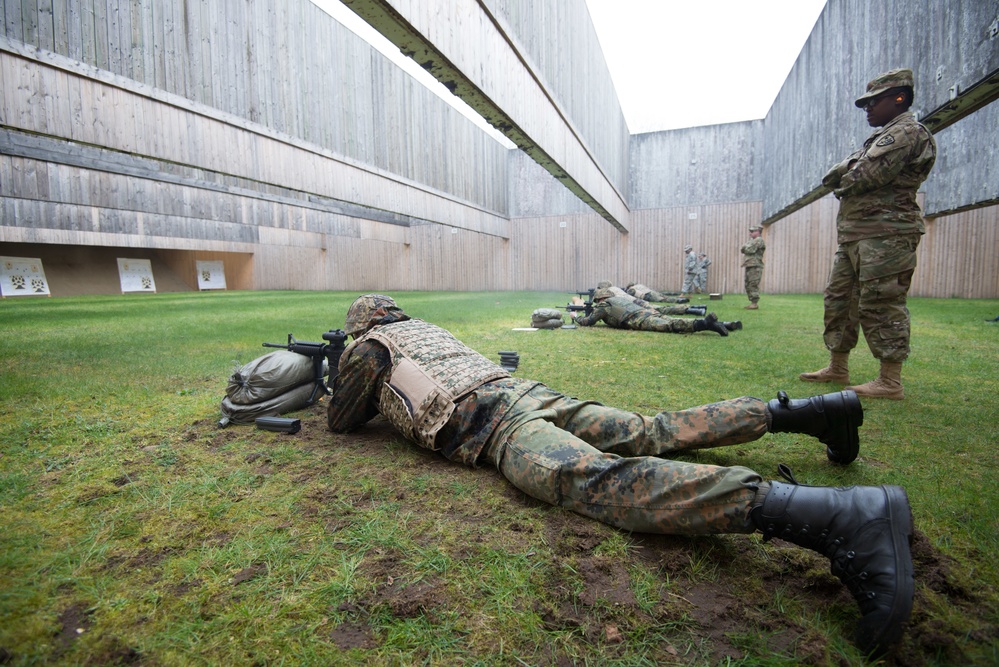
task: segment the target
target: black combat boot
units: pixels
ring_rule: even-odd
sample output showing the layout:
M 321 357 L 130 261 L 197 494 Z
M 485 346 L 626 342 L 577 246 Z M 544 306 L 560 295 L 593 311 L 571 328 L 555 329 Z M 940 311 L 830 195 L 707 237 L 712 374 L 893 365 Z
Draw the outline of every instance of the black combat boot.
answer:
M 714 312 L 708 313 L 706 317 L 702 319 L 697 319 L 692 321 L 694 333 L 695 332 L 710 330 L 715 332 L 722 336 L 728 336 L 728 331 L 718 320 Z
M 679 304 L 689 303 L 689 298 L 683 297 L 677 297 L 675 302 Z M 996 319 L 999 320 L 999 318 Z
M 757 500 L 750 512 L 751 519 L 767 540 L 776 537 L 820 553 L 830 559 L 832 573 L 844 583 L 858 604 L 862 615 L 855 630 L 855 644 L 868 656 L 879 657 L 899 640 L 912 609 L 914 590 L 914 572 L 910 548 L 913 529 L 911 511 L 905 490 L 897 486 L 816 487 L 798 484 L 787 467 L 781 464 L 780 473 L 792 483 L 773 481 L 763 500 Z
M 843 465 L 851 463 L 859 453 L 859 438 L 858 429 L 863 423 L 863 408 L 855 392 L 846 390 L 803 399 L 790 400 L 785 391 L 779 391 L 776 398 L 768 402 L 767 408 L 771 415 L 770 433 L 800 433 L 814 436 L 827 446 L 827 457 L 831 462 Z
M 741 321 L 727 321 L 722 323 L 729 331 L 742 330 L 743 326 Z
M 706 307 L 702 305 L 700 306 L 688 306 L 684 314 L 693 315 L 705 316 L 707 312 Z

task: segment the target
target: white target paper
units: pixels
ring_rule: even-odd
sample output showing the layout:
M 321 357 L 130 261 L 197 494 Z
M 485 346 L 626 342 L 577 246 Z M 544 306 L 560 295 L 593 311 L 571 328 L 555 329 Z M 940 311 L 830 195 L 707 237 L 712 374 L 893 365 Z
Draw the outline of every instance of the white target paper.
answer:
M 226 283 L 224 271 L 224 262 L 220 260 L 216 261 L 196 261 L 198 285 L 200 290 L 222 289 L 226 289 Z
M 49 287 L 44 272 L 41 260 L 37 258 L 0 257 L 0 296 L 26 296 L 51 295 Z
M 122 292 L 157 292 L 151 266 L 151 261 L 147 259 L 139 259 L 117 258 Z

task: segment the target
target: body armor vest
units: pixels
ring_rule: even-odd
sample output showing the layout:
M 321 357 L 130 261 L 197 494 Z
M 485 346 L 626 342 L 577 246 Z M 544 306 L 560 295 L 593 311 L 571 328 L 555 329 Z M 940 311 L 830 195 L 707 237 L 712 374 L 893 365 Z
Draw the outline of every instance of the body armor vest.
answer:
M 388 383 L 382 389 L 379 410 L 383 416 L 407 437 L 422 446 L 432 450 L 439 449 L 435 444 L 436 433 L 445 425 L 455 409 L 456 401 L 486 382 L 510 376 L 507 371 L 457 340 L 446 330 L 418 319 L 404 321 L 376 327 L 355 341 L 374 339 L 389 349 L 392 361 L 392 370 Z

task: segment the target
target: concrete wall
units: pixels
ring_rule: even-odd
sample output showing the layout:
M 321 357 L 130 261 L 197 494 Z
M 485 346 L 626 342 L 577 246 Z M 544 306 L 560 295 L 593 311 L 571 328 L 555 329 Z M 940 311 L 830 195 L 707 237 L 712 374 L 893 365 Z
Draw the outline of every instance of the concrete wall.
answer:
M 125 3 L 114 0 L 73 0 L 46 3 L 0 0 L 0 50 L 11 58 L 4 82 L 6 104 L 0 107 L 0 125 L 53 137 L 83 140 L 122 153 L 122 160 L 136 156 L 164 160 L 211 172 L 214 179 L 233 174 L 260 181 L 262 191 L 271 185 L 375 209 L 418 218 L 437 219 L 436 208 L 420 210 L 407 195 L 392 196 L 390 183 L 367 185 L 333 179 L 335 168 L 325 167 L 327 182 L 305 189 L 302 175 L 283 168 L 285 183 L 267 174 L 269 154 L 257 154 L 256 140 L 227 146 L 229 160 L 222 165 L 208 163 L 212 155 L 197 144 L 218 132 L 219 123 L 289 143 L 392 180 L 418 184 L 428 191 L 503 216 L 507 210 L 506 148 L 308 0 L 145 0 Z M 196 111 L 176 127 L 159 123 L 163 117 L 128 116 L 141 101 L 122 106 L 119 90 L 164 106 Z M 103 136 L 79 125 L 81 109 L 90 113 Z M 87 98 L 91 80 L 104 83 L 101 97 Z M 445 222 L 460 225 L 476 217 L 466 212 Z M 51 68 L 74 74 L 72 78 L 52 76 Z M 48 81 L 68 88 L 43 88 Z
M 626 128 L 584 0 L 538 0 L 530 3 L 513 0 L 450 0 L 442 4 L 415 0 L 342 0 L 349 7 L 432 74 L 618 229 L 627 232 L 628 210 L 623 180 L 627 162 Z

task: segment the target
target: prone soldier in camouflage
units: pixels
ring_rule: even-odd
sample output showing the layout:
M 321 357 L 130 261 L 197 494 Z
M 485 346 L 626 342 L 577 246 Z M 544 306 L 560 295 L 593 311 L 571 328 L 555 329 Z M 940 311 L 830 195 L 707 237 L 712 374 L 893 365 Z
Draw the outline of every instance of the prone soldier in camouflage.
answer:
M 643 285 L 630 282 L 625 289 L 615 286 L 609 281 L 601 281 L 597 287 L 597 291 L 606 290 L 613 296 L 629 299 L 638 306 L 645 309 L 654 309 L 660 316 L 667 315 L 693 315 L 706 316 L 706 306 L 700 305 L 673 305 L 653 306 L 651 302 L 657 299 L 646 299 L 637 295 L 644 293 L 662 297 L 658 299 L 659 302 L 683 304 L 688 303 L 689 299 L 681 297 L 664 297 L 659 292 L 651 291 Z
M 727 337 L 729 330 L 724 323 L 719 322 L 715 313 L 707 313 L 704 318 L 691 320 L 665 315 L 645 302 L 629 295 L 617 296 L 608 288 L 600 288 L 593 294 L 593 312 L 572 318 L 575 324 L 582 326 L 591 326 L 601 321 L 613 328 L 670 333 L 695 333 L 701 331 L 712 331 Z
M 762 238 L 762 225 L 754 225 L 749 228 L 750 240 L 741 247 L 740 251 L 744 256 L 742 263 L 744 270 L 744 283 L 747 296 L 750 302 L 744 309 L 753 310 L 758 309 L 758 302 L 760 297 L 759 290 L 764 264 L 763 258 L 767 246 Z
M 844 391 L 792 401 L 783 391 L 772 401 L 743 397 L 679 411 L 663 411 L 652 417 L 567 397 L 538 382 L 514 377 L 437 326 L 408 316 L 389 296 L 370 294 L 359 297 L 348 310 L 344 331 L 354 339 L 342 355 L 328 408 L 328 427 L 335 433 L 353 432 L 380 413 L 412 441 L 468 466 L 492 465 L 517 488 L 535 498 L 628 531 L 686 535 L 762 532 L 765 540 L 775 535 L 829 557 L 832 570 L 851 590 L 861 609 L 855 640 L 865 653 L 881 654 L 898 640 L 911 610 L 914 582 L 908 539 L 913 527 L 905 490 L 895 486 L 834 488 L 799 485 L 785 466 L 780 471 L 787 481 L 769 481 L 745 466 L 726 467 L 671 460 L 673 454 L 756 441 L 769 432 L 801 433 L 818 438 L 831 462 L 845 466 L 857 457 L 863 410 L 854 392 Z
M 867 92 L 854 103 L 866 111 L 868 124 L 876 129 L 861 148 L 830 169 L 822 181 L 841 200 L 837 220 L 838 247 L 824 295 L 824 342 L 831 355 L 829 366 L 817 372 L 800 374 L 800 380 L 849 384 L 848 359 L 862 329 L 869 348 L 880 363 L 879 377 L 864 384 L 851 387 L 859 396 L 904 399 L 901 368 L 910 351 L 910 316 L 905 303 L 916 264 L 916 250 L 925 227 L 916 196 L 919 187 L 929 175 L 936 159 L 936 145 L 931 133 L 908 111 L 913 101 L 913 72 L 909 69 L 894 69 L 878 76 L 867 84 Z
M 690 302 L 688 298 L 663 294 L 644 285 L 632 282 L 625 287 L 625 291 L 630 295 L 648 302 L 661 303 L 670 303 L 681 304 Z

